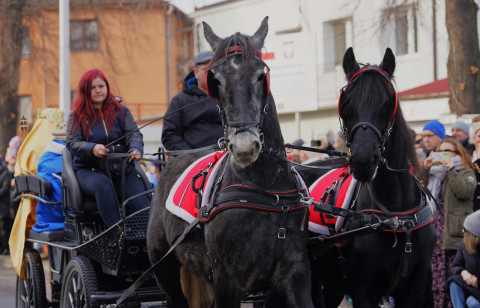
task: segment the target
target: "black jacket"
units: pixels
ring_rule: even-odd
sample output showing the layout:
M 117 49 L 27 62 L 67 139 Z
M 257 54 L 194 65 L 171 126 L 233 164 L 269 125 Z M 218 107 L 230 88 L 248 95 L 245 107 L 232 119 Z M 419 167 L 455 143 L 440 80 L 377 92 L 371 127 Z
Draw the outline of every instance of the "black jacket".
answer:
M 199 148 L 217 143 L 218 139 L 224 136 L 223 127 L 217 106 L 217 100 L 209 97 L 208 95 L 197 87 L 197 81 L 192 71 L 185 78 L 183 84 L 183 91 L 175 96 L 171 101 L 164 119 L 162 135 L 161 139 L 164 146 L 167 150 L 182 150 Z M 200 100 L 203 100 L 190 106 L 188 105 Z
M 81 168 L 99 168 L 102 163 L 102 159 L 95 156 L 92 151 L 95 144 L 101 144 L 105 145 L 127 134 L 128 136 L 109 148 L 110 153 L 126 153 L 136 149 L 143 153 L 143 137 L 138 128 L 131 113 L 127 107 L 121 105 L 123 112 L 123 118 L 119 110 L 117 112 L 114 124 L 111 132 L 106 132 L 103 121 L 95 123 L 91 130 L 91 134 L 87 141 L 83 134 L 83 130 L 79 124 L 76 128 L 74 123 L 75 130 L 67 133 L 67 147 L 74 157 L 73 161 L 74 169 L 77 170 Z M 69 131 L 72 127 L 72 114 L 70 114 L 67 123 L 67 128 Z
M 10 216 L 10 199 L 11 181 L 13 174 L 7 171 L 6 167 L 0 167 L 0 219 L 9 218 Z
M 477 252 L 471 255 L 467 253 L 464 241 L 462 241 L 454 259 L 451 266 L 451 272 L 452 276 L 449 278 L 448 282 L 454 281 L 461 286 L 463 290 L 467 291 L 468 295 L 472 295 L 478 300 L 480 300 L 480 289 L 467 285 L 460 274 L 462 270 L 466 270 L 472 274 L 480 278 L 480 255 L 479 253 L 480 247 L 477 247 Z

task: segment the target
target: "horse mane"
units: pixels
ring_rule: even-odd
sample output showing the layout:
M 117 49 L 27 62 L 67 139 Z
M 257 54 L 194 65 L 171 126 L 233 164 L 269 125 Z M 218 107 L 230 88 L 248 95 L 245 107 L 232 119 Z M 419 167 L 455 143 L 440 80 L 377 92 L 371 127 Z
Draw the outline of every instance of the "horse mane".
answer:
M 389 116 L 392 114 L 395 102 L 395 90 L 392 83 L 388 83 L 386 79 L 377 72 L 373 70 L 363 72 L 361 77 L 359 76 L 348 85 L 345 92 L 351 102 L 355 102 L 356 108 L 360 110 L 371 110 L 371 108 L 378 108 L 378 102 L 388 100 L 391 106 Z M 409 164 L 417 173 L 419 170 L 419 166 L 413 139 L 411 135 L 411 131 L 404 118 L 399 101 L 398 103 L 394 125 L 391 135 L 387 141 L 385 155 L 391 168 L 406 168 Z M 378 91 L 371 91 L 373 86 Z M 398 153 L 403 153 L 406 155 L 398 155 Z M 390 76 L 393 80 L 393 76 Z

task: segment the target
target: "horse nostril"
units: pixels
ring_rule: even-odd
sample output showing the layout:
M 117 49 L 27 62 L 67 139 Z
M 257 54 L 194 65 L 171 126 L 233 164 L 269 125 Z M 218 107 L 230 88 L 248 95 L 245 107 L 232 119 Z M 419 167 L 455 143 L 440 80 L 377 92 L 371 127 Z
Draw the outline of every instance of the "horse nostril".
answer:
M 228 151 L 231 153 L 233 153 L 233 145 L 234 144 L 230 143 L 228 145 Z
M 257 152 L 261 150 L 261 143 L 259 141 L 255 141 L 254 144 L 255 148 L 255 152 Z

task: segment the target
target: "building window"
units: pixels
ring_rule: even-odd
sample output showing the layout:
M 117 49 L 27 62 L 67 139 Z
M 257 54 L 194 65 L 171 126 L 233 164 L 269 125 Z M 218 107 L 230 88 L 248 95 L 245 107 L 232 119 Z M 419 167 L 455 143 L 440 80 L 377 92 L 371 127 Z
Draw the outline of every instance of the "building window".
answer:
M 33 123 L 32 104 L 31 96 L 20 96 L 19 99 L 18 111 L 19 117 L 20 119 L 23 115 L 26 118 L 28 123 L 31 124 Z
M 384 37 L 387 47 L 392 47 L 396 55 L 404 55 L 418 52 L 418 28 L 417 15 L 415 6 L 411 5 L 412 6 L 404 6 L 392 8 L 385 11 L 386 16 L 388 21 L 386 26 L 384 29 Z
M 352 25 L 350 20 L 346 19 L 342 19 L 324 23 L 323 27 L 324 37 L 324 65 L 325 71 L 333 71 L 337 65 L 341 65 L 345 51 L 347 47 L 347 42 L 352 42 L 349 38 L 351 31 L 349 31 Z
M 98 50 L 98 24 L 97 20 L 77 20 L 73 21 L 70 21 L 70 47 L 72 51 L 94 51 Z
M 28 59 L 30 56 L 30 45 L 29 28 L 24 27 L 23 30 L 22 44 L 21 57 L 25 59 Z

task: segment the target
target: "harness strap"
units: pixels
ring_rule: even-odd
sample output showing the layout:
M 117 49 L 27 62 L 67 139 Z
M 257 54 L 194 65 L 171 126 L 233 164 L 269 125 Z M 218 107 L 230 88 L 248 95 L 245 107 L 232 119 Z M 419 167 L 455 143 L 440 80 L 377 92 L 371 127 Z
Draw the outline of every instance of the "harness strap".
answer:
M 275 253 L 275 259 L 277 260 L 282 256 L 284 249 L 284 244 L 286 236 L 287 229 L 286 228 L 288 214 L 289 208 L 288 206 L 282 206 L 282 213 L 279 230 L 278 228 L 277 243 Z
M 215 150 L 213 151 L 221 150 L 219 145 L 217 144 L 214 144 L 200 148 L 183 150 L 167 151 L 166 150 L 165 154 L 173 156 L 178 156 L 186 154 L 201 152 L 209 150 Z
M 270 155 L 274 157 L 279 160 L 284 161 L 292 165 L 295 165 L 307 168 L 328 170 L 332 169 L 341 168 L 348 166 L 348 160 L 344 157 L 323 160 L 315 163 L 315 165 L 304 165 L 288 160 L 285 155 L 281 154 L 275 150 L 264 145 L 263 144 L 262 152 Z
M 188 233 L 200 223 L 199 219 L 195 219 L 190 225 L 188 225 L 184 231 L 177 239 L 164 256 L 160 259 L 154 264 L 137 279 L 129 288 L 124 291 L 122 295 L 117 301 L 115 305 L 118 307 L 121 304 L 136 290 L 143 284 L 158 267 L 166 257 L 170 255 L 175 249 L 185 238 Z

